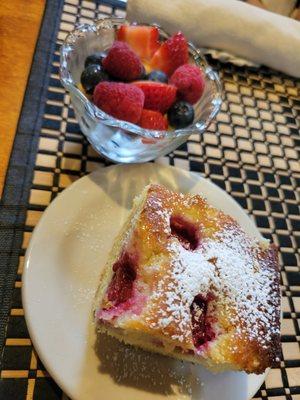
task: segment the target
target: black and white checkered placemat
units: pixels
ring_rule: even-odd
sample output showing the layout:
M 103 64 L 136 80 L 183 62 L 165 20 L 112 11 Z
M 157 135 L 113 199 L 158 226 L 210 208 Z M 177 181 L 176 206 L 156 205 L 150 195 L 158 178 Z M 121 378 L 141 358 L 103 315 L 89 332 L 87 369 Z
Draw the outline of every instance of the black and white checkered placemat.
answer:
M 222 63 L 210 58 L 209 60 L 219 73 L 224 84 L 224 100 L 221 111 L 216 120 L 202 136 L 192 135 L 189 140 L 174 152 L 155 161 L 199 172 L 230 193 L 254 220 L 263 235 L 280 247 L 280 264 L 282 268 L 283 317 L 282 332 L 282 343 L 283 355 L 280 368 L 271 370 L 265 383 L 254 398 L 268 400 L 300 400 L 300 284 L 299 261 L 300 228 L 299 199 L 300 165 L 299 161 L 300 141 L 300 82 L 265 68 L 238 67 L 228 63 Z M 59 80 L 59 47 L 68 32 L 72 30 L 76 23 L 89 23 L 94 19 L 114 13 L 120 16 L 126 15 L 124 9 L 116 7 L 123 2 L 118 0 L 95 3 L 82 0 L 65 0 L 55 50 L 52 59 L 52 67 L 40 135 L 25 223 L 23 230 L 23 239 L 2 360 L 0 387 L 0 398 L 4 400 L 45 400 L 66 398 L 46 372 L 31 344 L 25 322 L 21 300 L 21 277 L 25 252 L 34 227 L 47 206 L 58 193 L 84 174 L 109 164 L 98 156 L 81 133 L 75 118 L 69 96 L 62 87 Z

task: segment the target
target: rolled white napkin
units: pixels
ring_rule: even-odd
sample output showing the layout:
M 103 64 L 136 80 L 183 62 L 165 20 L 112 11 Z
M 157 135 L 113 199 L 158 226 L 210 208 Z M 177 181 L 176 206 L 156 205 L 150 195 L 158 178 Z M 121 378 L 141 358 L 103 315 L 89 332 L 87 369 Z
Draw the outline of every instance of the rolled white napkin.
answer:
M 128 0 L 127 9 L 127 18 L 131 21 L 152 23 L 156 22 L 167 31 L 171 33 L 181 30 L 187 37 L 191 41 L 198 46 L 223 50 L 256 63 L 263 64 L 296 77 L 300 77 L 300 22 L 247 4 L 237 0 Z

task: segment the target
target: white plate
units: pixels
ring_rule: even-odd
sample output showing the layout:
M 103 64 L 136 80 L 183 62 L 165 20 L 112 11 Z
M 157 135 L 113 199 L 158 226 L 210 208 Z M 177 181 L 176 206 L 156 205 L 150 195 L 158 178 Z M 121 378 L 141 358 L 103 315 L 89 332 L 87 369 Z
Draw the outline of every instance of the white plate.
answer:
M 176 191 L 202 194 L 214 205 L 234 217 L 250 235 L 261 238 L 259 232 L 247 215 L 233 199 L 218 187 L 196 174 L 171 167 L 154 164 L 115 166 L 102 169 L 79 180 L 57 197 L 47 209 L 34 232 L 26 256 L 22 294 L 26 320 L 33 343 L 45 367 L 60 386 L 72 399 L 85 400 L 141 400 L 156 399 L 249 400 L 264 381 L 265 375 L 258 376 L 232 372 L 213 375 L 201 367 L 149 353 L 123 345 L 115 340 L 100 336 L 97 341 L 92 322 L 92 304 L 99 277 L 114 239 L 130 210 L 133 198 L 150 182 L 163 184 Z

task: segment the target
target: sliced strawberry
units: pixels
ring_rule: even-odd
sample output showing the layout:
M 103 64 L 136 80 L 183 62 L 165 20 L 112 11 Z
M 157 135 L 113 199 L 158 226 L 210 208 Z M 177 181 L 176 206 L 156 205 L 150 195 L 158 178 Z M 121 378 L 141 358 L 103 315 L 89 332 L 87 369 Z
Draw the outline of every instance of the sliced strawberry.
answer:
M 170 76 L 180 65 L 187 64 L 189 60 L 188 46 L 186 39 L 182 33 L 178 32 L 163 43 L 160 47 L 154 54 L 150 62 L 151 68 L 156 69 L 163 71 Z
M 138 81 L 131 83 L 139 87 L 143 91 L 145 96 L 144 107 L 149 110 L 160 111 L 163 115 L 172 105 L 176 99 L 176 94 L 177 90 L 175 86 L 153 81 Z
M 160 47 L 154 54 L 150 62 L 151 68 L 157 70 L 161 70 L 170 76 L 178 67 L 184 64 L 188 63 L 188 47 L 186 39 L 182 33 L 178 32 L 163 43 Z
M 159 38 L 159 33 L 158 28 L 149 26 L 121 25 L 117 33 L 117 40 L 126 42 L 135 52 L 141 59 L 146 60 L 150 60 L 155 52 L 160 47 Z
M 164 130 L 168 129 L 168 122 L 166 118 L 159 112 L 151 110 L 143 109 L 140 120 L 138 123 L 142 128 L 156 130 Z

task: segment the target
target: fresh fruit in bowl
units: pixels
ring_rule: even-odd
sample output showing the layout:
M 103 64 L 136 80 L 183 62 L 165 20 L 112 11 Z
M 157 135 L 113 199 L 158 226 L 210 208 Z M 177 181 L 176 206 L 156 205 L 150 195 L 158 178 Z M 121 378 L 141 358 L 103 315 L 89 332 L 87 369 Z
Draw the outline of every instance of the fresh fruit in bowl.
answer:
M 121 25 L 116 32 L 115 40 L 110 48 L 105 51 L 91 54 L 86 58 L 81 76 L 81 87 L 86 95 L 92 95 L 92 100 L 96 106 L 108 114 L 115 118 L 133 123 L 145 129 L 162 130 L 182 129 L 192 124 L 194 120 L 194 106 L 200 99 L 205 89 L 205 81 L 204 74 L 198 65 L 189 63 L 188 43 L 183 33 L 178 32 L 164 41 L 160 42 L 159 29 L 153 26 L 131 25 Z

